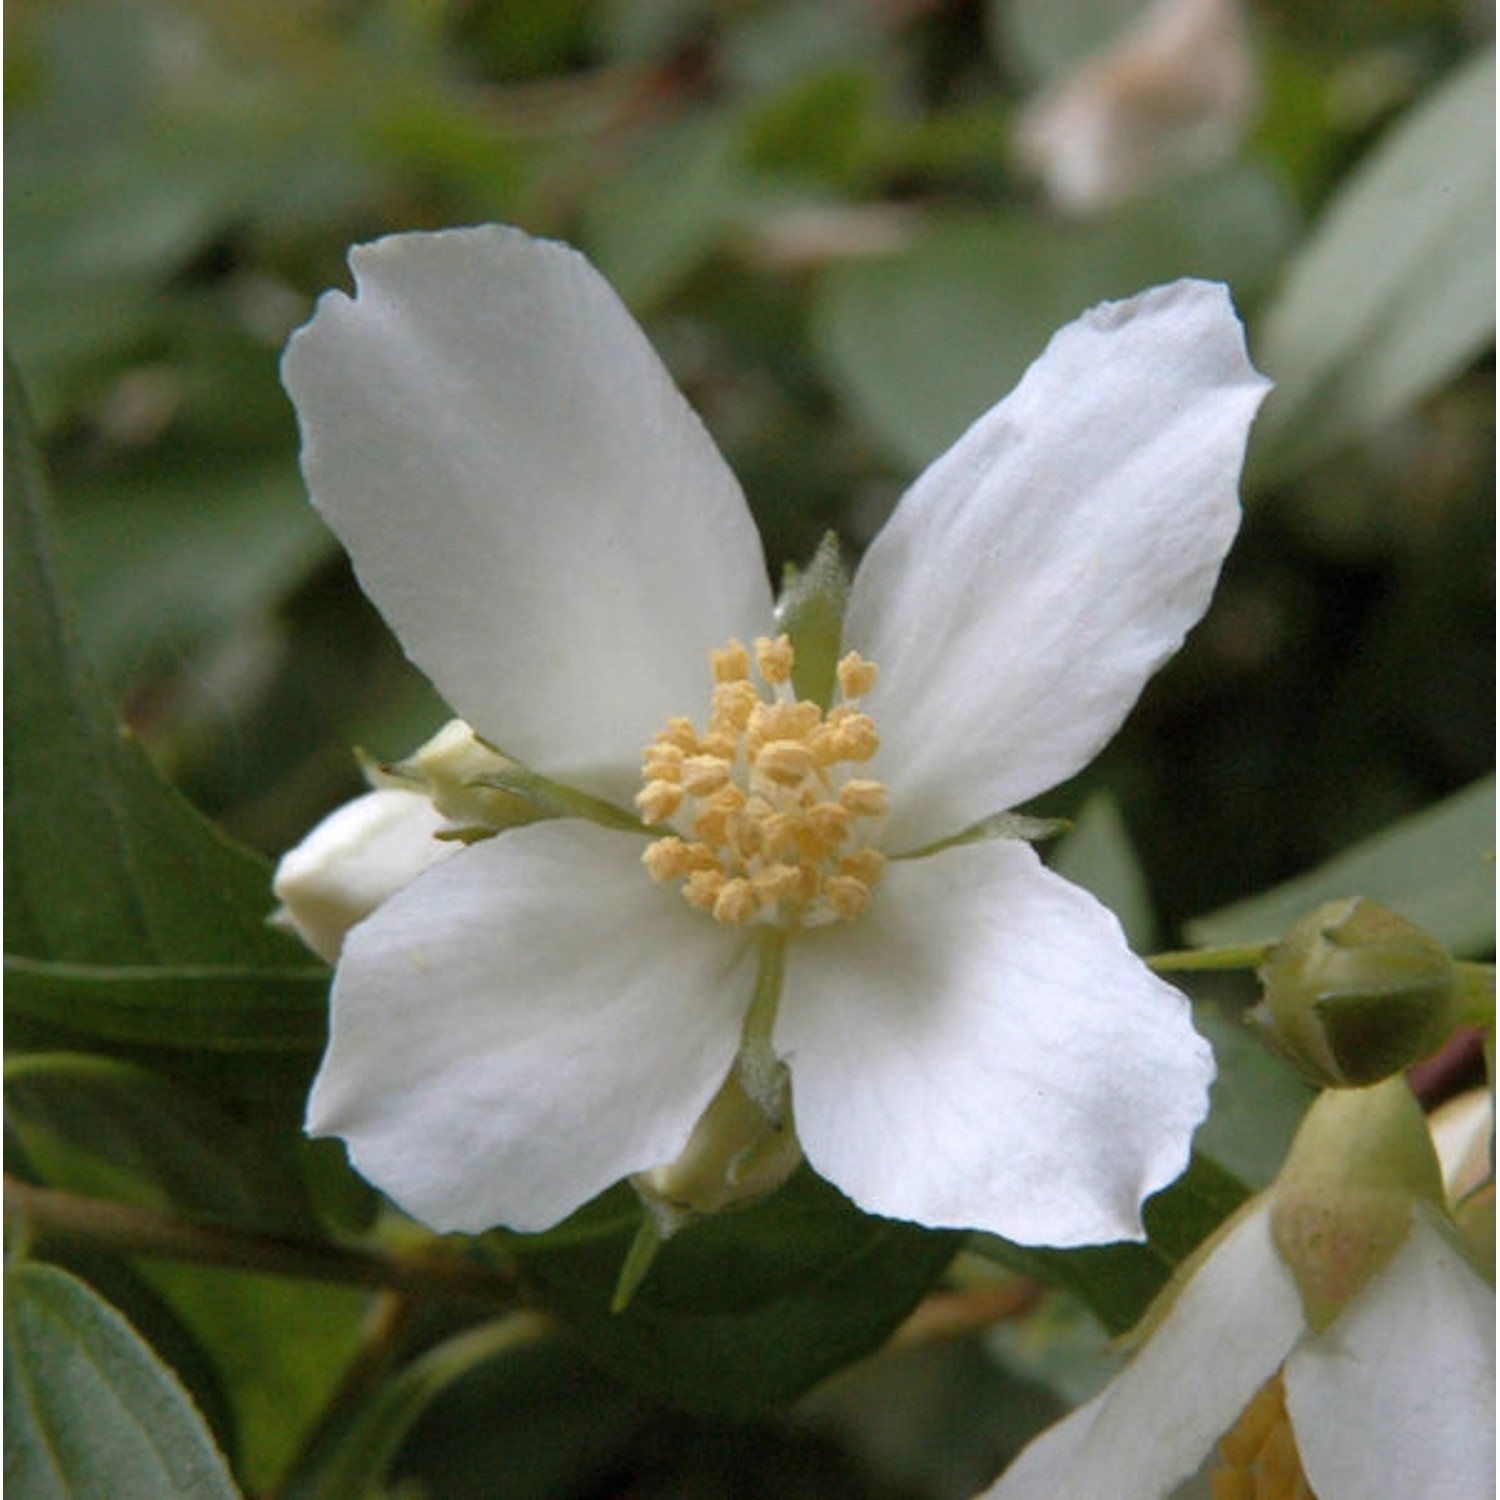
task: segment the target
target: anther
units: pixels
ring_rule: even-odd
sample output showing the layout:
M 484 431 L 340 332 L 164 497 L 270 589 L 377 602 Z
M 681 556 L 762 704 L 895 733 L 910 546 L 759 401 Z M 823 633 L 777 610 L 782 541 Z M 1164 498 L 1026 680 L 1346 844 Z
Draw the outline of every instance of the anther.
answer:
M 700 755 L 689 758 L 683 763 L 681 770 L 681 784 L 684 791 L 693 797 L 707 797 L 723 789 L 729 782 L 731 771 L 730 763 L 721 757 Z
M 888 806 L 888 795 L 885 786 L 878 781 L 867 779 L 851 779 L 840 786 L 838 794 L 840 805 L 854 817 L 875 817 L 884 815 Z
M 755 770 L 779 786 L 794 787 L 799 785 L 814 771 L 814 759 L 808 747 L 798 739 L 776 739 L 768 742 L 755 754 Z
M 758 909 L 756 895 L 750 881 L 742 877 L 726 880 L 713 903 L 713 914 L 716 919 L 729 925 L 741 925 L 750 919 Z
M 665 780 L 654 780 L 647 783 L 634 800 L 643 820 L 648 826 L 663 823 L 677 811 L 683 800 L 684 792 L 682 786 Z
M 838 662 L 836 670 L 841 692 L 846 700 L 856 699 L 868 693 L 877 679 L 878 671 L 877 665 L 862 658 L 855 652 L 849 652 Z
M 736 641 L 712 653 L 712 707 L 701 734 L 688 718 L 671 718 L 643 753 L 643 785 L 635 801 L 646 823 L 667 823 L 673 831 L 649 845 L 642 857 L 649 875 L 657 881 L 680 880 L 684 900 L 729 926 L 760 922 L 809 927 L 861 915 L 884 871 L 885 857 L 863 842 L 858 822 L 883 816 L 888 799 L 881 782 L 848 774 L 851 766 L 872 759 L 880 743 L 872 719 L 851 704 L 876 682 L 875 666 L 851 652 L 837 665 L 842 702 L 827 712 L 814 702 L 796 699 L 790 687 L 796 659 L 786 636 L 756 639 L 752 652 Z
M 770 685 L 778 685 L 790 681 L 794 663 L 794 653 L 789 637 L 783 635 L 774 639 L 762 637 L 755 642 L 757 668 L 763 680 Z
M 847 920 L 860 915 L 868 905 L 870 894 L 869 888 L 862 882 L 851 877 L 835 876 L 824 882 L 823 894 L 828 904 L 838 917 Z
M 750 668 L 750 654 L 739 640 L 731 640 L 727 646 L 710 650 L 710 657 L 714 682 L 720 684 L 748 679 Z

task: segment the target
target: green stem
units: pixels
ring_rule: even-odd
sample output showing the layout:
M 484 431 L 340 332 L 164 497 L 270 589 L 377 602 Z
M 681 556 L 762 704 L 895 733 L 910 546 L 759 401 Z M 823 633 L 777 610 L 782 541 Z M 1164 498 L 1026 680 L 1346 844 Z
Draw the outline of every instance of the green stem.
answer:
M 36 1186 L 6 1174 L 4 1190 L 5 1213 L 37 1244 L 75 1245 L 127 1254 L 160 1257 L 231 1269 L 419 1294 L 480 1297 L 512 1307 L 519 1297 L 515 1280 L 501 1271 L 447 1255 L 403 1254 L 356 1248 L 308 1238 L 252 1232 L 193 1220 L 173 1213 Z
M 1458 961 L 1455 965 L 1464 994 L 1464 1024 L 1493 1030 L 1495 1023 L 1495 968 L 1494 964 L 1471 961 Z
M 1252 969 L 1258 967 L 1274 943 L 1242 945 L 1171 951 L 1146 957 L 1145 961 L 1149 967 L 1158 972 L 1214 971 Z
M 743 1025 L 738 1067 L 745 1092 L 769 1114 L 773 1116 L 784 1089 L 784 1070 L 774 1051 L 772 1040 L 784 977 L 786 933 L 778 928 L 764 927 L 760 931 L 756 985 Z

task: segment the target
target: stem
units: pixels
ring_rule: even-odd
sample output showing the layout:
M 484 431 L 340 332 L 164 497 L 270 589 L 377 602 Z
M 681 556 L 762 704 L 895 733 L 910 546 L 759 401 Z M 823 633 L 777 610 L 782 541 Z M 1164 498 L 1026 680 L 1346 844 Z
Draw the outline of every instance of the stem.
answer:
M 1152 970 L 1160 972 L 1210 971 L 1252 969 L 1258 967 L 1273 944 L 1254 944 L 1171 951 L 1146 957 L 1145 962 Z
M 772 1040 L 784 975 L 786 935 L 777 928 L 762 928 L 759 943 L 756 985 L 743 1025 L 738 1065 L 741 1083 L 746 1094 L 759 1105 L 768 1117 L 777 1117 L 785 1091 L 785 1071 L 775 1053 Z
M 193 1220 L 174 1213 L 38 1187 L 6 1174 L 4 1182 L 4 1210 L 29 1236 L 42 1243 L 69 1244 L 248 1271 L 417 1294 L 480 1297 L 512 1306 L 517 1301 L 517 1286 L 512 1276 L 450 1255 L 398 1253 L 354 1248 L 309 1238 L 258 1233 Z
M 1471 961 L 1458 961 L 1455 966 L 1463 988 L 1465 1004 L 1464 1024 L 1490 1029 L 1495 1027 L 1495 968 L 1494 964 Z

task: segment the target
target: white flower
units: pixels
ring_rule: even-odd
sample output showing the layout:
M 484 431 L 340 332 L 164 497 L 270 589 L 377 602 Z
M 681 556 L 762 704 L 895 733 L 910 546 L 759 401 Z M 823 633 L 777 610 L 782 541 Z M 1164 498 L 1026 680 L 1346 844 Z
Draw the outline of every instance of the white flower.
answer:
M 1240 0 L 1155 0 L 1112 47 L 1028 103 L 1017 120 L 1016 147 L 1021 163 L 1039 176 L 1054 206 L 1063 214 L 1086 217 L 1107 212 L 1169 179 L 1228 162 L 1240 145 L 1258 104 L 1255 63 Z
M 1131 1361 L 1101 1394 L 1034 1440 L 982 1500 L 1161 1500 L 1209 1460 L 1238 1471 L 1216 1477 L 1215 1497 L 1316 1496 L 1318 1500 L 1368 1500 L 1375 1496 L 1470 1500 L 1494 1493 L 1495 1293 L 1458 1248 L 1454 1228 L 1434 1203 L 1416 1201 L 1401 1246 L 1324 1328 L 1311 1329 L 1295 1279 L 1274 1242 L 1274 1189 L 1258 1197 L 1227 1224 Z M 1254 1489 L 1245 1473 L 1257 1461 L 1276 1475 Z
M 843 633 L 842 691 L 825 710 L 796 708 L 757 532 L 734 479 L 618 298 L 575 251 L 497 227 L 391 238 L 352 252 L 357 297 L 328 293 L 285 356 L 311 494 L 410 655 L 483 738 L 535 772 L 663 824 L 659 840 L 583 818 L 552 818 L 476 843 L 425 871 L 348 934 L 333 986 L 331 1041 L 309 1105 L 309 1130 L 344 1137 L 360 1170 L 416 1217 L 438 1229 L 546 1228 L 619 1179 L 673 1162 L 737 1062 L 771 1051 L 789 1069 L 796 1130 L 811 1166 L 869 1212 L 1059 1245 L 1140 1236 L 1139 1203 L 1182 1170 L 1213 1067 L 1182 998 L 1131 955 L 1111 914 L 1013 838 L 983 837 L 928 851 L 1074 774 L 1113 733 L 1147 680 L 1203 612 L 1238 520 L 1236 489 L 1247 429 L 1263 393 L 1223 287 L 1186 281 L 1098 309 L 1059 333 L 1021 384 L 916 482 L 867 554 L 852 584 Z

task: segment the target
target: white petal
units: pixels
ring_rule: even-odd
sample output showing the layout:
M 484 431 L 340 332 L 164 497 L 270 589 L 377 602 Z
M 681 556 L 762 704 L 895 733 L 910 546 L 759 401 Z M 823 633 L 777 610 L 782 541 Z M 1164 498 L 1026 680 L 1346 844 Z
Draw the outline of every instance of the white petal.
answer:
M 453 707 L 491 741 L 534 768 L 607 796 L 628 797 L 635 787 L 640 749 L 669 714 L 697 713 L 709 692 L 708 649 L 767 628 L 771 599 L 759 540 L 734 478 L 617 296 L 579 254 L 563 246 L 495 227 L 390 237 L 351 252 L 357 297 L 329 292 L 288 348 L 282 374 L 300 415 L 303 468 L 316 505 L 347 547 L 364 587 L 411 654 Z
M 724 929 L 688 908 L 675 892 L 652 884 L 638 864 L 643 844 L 632 836 L 569 820 L 529 825 L 471 847 L 414 882 L 350 934 L 333 988 L 331 1041 L 309 1105 L 308 1129 L 315 1135 L 342 1135 L 360 1172 L 414 1216 L 439 1231 L 548 1227 L 621 1177 L 674 1158 L 728 1071 L 753 981 Z
M 893 848 L 919 847 L 1032 797 L 1079 770 L 1113 734 L 1150 677 L 1204 612 L 1239 519 L 1237 486 L 1249 424 L 1268 384 L 1248 364 L 1242 330 L 1222 286 L 1183 280 L 1126 302 L 1102 305 L 1058 333 L 1012 394 L 983 417 L 915 483 L 870 548 L 854 580 L 844 642 L 879 663 L 881 677 L 865 701 L 883 736 L 878 772 L 891 790 Z
M 1321 1500 L 1364 1500 L 1373 1495 L 1420 1496 L 1425 1500 L 1470 1500 L 1495 1493 L 1495 1294 L 1420 1213 L 1408 1242 L 1389 1266 L 1323 1335 L 1307 1340 L 1288 1362 L 1285 1375 L 1287 1401 L 1308 1481 Z
M 333 811 L 278 863 L 272 890 L 283 906 L 277 917 L 290 925 L 315 952 L 331 962 L 336 959 L 347 931 L 432 863 L 457 851 L 458 844 L 436 838 L 447 825 L 425 795 L 398 789 L 379 789 L 360 796 Z
M 1019 841 L 991 840 L 889 865 L 869 911 L 858 923 L 821 928 L 791 942 L 775 1041 L 791 1069 L 797 1129 L 811 1165 L 866 1210 L 931 1225 L 985 1229 L 1028 1244 L 1071 1245 L 1141 1237 L 1141 1199 L 1174 1179 L 1186 1165 L 1191 1134 L 1206 1112 L 1212 1052 L 1191 1026 L 1188 1002 L 1131 955 L 1113 915 L 1082 890 L 1043 868 L 1031 847 Z
M 1268 1211 L 1262 1199 L 1234 1220 L 1181 1290 L 1134 1359 L 1099 1396 L 1033 1442 L 983 1500 L 1158 1500 L 1196 1469 L 1279 1365 L 1302 1331 L 1303 1318 L 1295 1287 L 1270 1242 Z
M 1489 1089 L 1480 1087 L 1465 1092 L 1446 1101 L 1429 1115 L 1428 1126 L 1441 1165 L 1445 1190 L 1450 1202 L 1457 1202 L 1487 1181 L 1491 1174 L 1494 1130 L 1493 1105 Z

